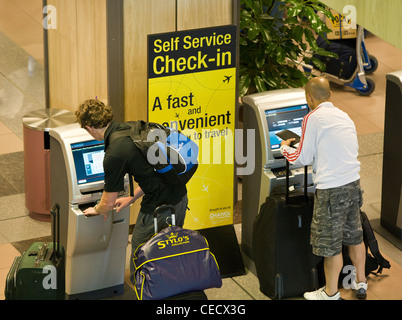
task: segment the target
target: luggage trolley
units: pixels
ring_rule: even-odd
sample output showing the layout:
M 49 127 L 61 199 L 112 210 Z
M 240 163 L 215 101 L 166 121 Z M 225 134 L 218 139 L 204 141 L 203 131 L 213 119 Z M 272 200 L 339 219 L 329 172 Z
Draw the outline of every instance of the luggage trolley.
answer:
M 344 78 L 318 69 L 313 65 L 301 63 L 306 73 L 307 72 L 317 76 L 322 76 L 326 78 L 331 82 L 350 87 L 356 90 L 360 95 L 367 96 L 371 94 L 375 89 L 375 82 L 371 79 L 366 77 L 366 74 L 371 74 L 378 68 L 378 62 L 376 58 L 368 53 L 364 41 L 364 28 L 359 25 L 357 30 L 355 54 L 356 56 L 356 67 L 351 76 Z M 327 45 L 325 41 L 322 44 Z M 334 42 L 338 40 L 330 40 Z

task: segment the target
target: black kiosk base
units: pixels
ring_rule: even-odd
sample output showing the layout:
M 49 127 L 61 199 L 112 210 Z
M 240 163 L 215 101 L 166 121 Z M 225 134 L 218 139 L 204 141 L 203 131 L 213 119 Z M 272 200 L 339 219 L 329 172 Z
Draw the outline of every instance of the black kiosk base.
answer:
M 239 246 L 233 225 L 228 225 L 222 226 L 198 230 L 196 230 L 207 239 L 211 252 L 214 254 L 219 266 L 221 277 L 226 278 L 245 274 L 245 270 Z

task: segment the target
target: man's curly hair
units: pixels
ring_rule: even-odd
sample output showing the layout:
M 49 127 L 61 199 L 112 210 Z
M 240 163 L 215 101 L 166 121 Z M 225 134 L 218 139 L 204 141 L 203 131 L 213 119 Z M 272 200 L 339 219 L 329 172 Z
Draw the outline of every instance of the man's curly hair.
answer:
M 97 129 L 106 127 L 113 119 L 113 115 L 112 110 L 110 106 L 106 106 L 104 103 L 97 99 L 90 99 L 81 104 L 78 109 L 75 113 L 78 123 L 80 124 L 83 129 L 86 125 Z

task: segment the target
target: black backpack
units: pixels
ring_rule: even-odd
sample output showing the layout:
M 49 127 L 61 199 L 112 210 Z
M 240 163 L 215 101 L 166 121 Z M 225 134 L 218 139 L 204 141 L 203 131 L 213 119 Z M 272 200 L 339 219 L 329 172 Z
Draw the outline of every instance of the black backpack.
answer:
M 363 239 L 366 249 L 366 254 L 365 275 L 367 276 L 372 273 L 373 274 L 381 274 L 384 268 L 389 269 L 391 266 L 388 260 L 384 258 L 379 250 L 378 244 L 374 233 L 368 218 L 364 211 L 360 211 L 361 215 L 361 220 L 363 232 Z M 352 262 L 349 256 L 347 247 L 344 245 L 342 255 L 343 253 L 343 266 L 352 265 Z M 339 279 L 340 283 L 346 275 L 341 272 Z
M 363 231 L 363 237 L 366 248 L 366 275 L 371 273 L 380 274 L 382 273 L 383 268 L 389 269 L 391 266 L 388 260 L 384 258 L 379 250 L 378 244 L 374 233 L 368 218 L 365 212 L 361 211 L 361 220 Z M 367 250 L 370 249 L 371 255 Z M 376 273 L 374 271 L 377 269 Z
M 141 153 L 161 176 L 166 183 L 173 184 L 182 183 L 186 184 L 194 174 L 198 167 L 198 145 L 180 131 L 169 128 L 157 123 L 141 121 L 130 121 L 125 123 L 130 125 L 131 129 L 124 130 L 113 132 L 110 138 L 109 143 L 121 137 L 130 136 L 134 143 Z
M 379 250 L 378 244 L 375 235 L 368 218 L 364 211 L 360 211 L 361 216 L 361 220 L 363 232 L 363 239 L 366 249 L 366 254 L 365 275 L 367 276 L 370 274 L 381 274 L 384 268 L 389 269 L 391 266 L 388 260 L 384 258 Z M 343 246 L 342 252 L 343 260 L 343 266 L 353 265 L 349 255 L 347 246 Z M 322 285 L 325 283 L 325 278 L 323 266 L 323 258 L 317 266 L 317 269 L 319 273 L 319 284 Z M 346 274 L 341 271 L 338 282 L 341 283 L 347 274 Z

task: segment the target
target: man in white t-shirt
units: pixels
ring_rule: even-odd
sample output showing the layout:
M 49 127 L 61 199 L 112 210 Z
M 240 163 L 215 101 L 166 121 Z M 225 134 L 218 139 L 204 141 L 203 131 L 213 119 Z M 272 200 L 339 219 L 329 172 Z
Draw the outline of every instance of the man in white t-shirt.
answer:
M 329 100 L 331 94 L 329 82 L 324 77 L 317 77 L 309 81 L 305 88 L 307 103 L 312 111 L 303 118 L 301 139 L 297 149 L 290 147 L 291 139 L 281 142 L 281 152 L 291 164 L 312 165 L 313 173 L 313 180 L 316 185 L 313 219 L 311 225 L 311 244 L 315 255 L 324 257 L 324 269 L 326 281 L 326 285 L 317 291 L 304 293 L 304 297 L 309 300 L 339 300 L 338 283 L 339 275 L 343 266 L 342 245 L 348 246 L 349 254 L 356 271 L 356 278 L 352 283 L 352 289 L 356 289 L 356 294 L 359 299 L 366 298 L 367 283 L 365 275 L 365 258 L 366 254 L 360 217 L 360 208 L 362 204 L 362 193 L 360 187 L 360 163 L 357 159 L 358 153 L 357 133 L 353 122 L 346 113 L 334 106 Z

